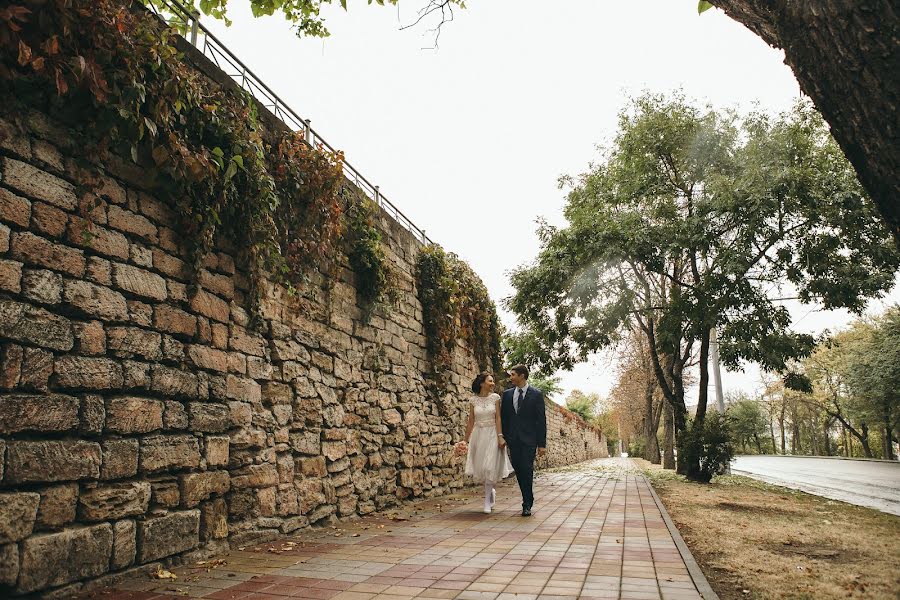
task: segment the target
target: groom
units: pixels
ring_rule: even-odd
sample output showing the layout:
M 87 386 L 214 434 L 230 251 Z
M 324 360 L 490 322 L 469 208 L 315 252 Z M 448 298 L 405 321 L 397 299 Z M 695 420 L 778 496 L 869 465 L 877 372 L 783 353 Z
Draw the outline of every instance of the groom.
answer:
M 522 516 L 530 516 L 533 503 L 533 479 L 535 455 L 544 455 L 546 444 L 546 423 L 544 397 L 541 391 L 528 385 L 529 370 L 525 365 L 520 364 L 511 368 L 508 374 L 514 387 L 504 392 L 501 405 L 501 420 L 504 439 L 509 450 L 510 460 L 516 475 L 522 496 Z

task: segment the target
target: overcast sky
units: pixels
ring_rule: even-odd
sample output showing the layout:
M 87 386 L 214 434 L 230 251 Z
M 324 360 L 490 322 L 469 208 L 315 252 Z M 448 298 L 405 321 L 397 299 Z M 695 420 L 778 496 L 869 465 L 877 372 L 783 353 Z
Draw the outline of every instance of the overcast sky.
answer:
M 696 0 L 564 0 L 468 0 L 469 9 L 455 12 L 455 21 L 444 26 L 437 50 L 427 50 L 435 37 L 422 26 L 400 32 L 399 27 L 412 21 L 421 2 L 401 2 L 400 8 L 371 6 L 360 0 L 350 0 L 348 12 L 327 6 L 326 22 L 333 35 L 325 40 L 296 38 L 281 18 L 252 19 L 242 0 L 231 0 L 232 27 L 210 20 L 204 21 L 237 55 L 335 147 L 345 150 L 346 158 L 435 241 L 468 261 L 485 282 L 495 302 L 511 294 L 507 271 L 533 259 L 539 250 L 535 222 L 538 217 L 563 225 L 564 192 L 556 186 L 560 174 L 581 174 L 598 155 L 595 146 L 609 142 L 616 132 L 617 115 L 630 96 L 678 89 L 700 102 L 747 111 L 757 103 L 764 111 L 788 110 L 800 95 L 796 80 L 778 52 L 715 8 L 698 17 Z M 561 376 L 566 393 L 574 388 L 606 394 L 613 382 L 615 355 L 606 354 Z M 814 307 L 794 306 L 799 330 L 816 332 L 848 322 L 847 314 L 817 312 Z M 756 389 L 760 374 L 752 366 L 744 373 L 724 373 L 724 389 Z M 514 326 L 514 318 L 500 311 L 505 324 Z M 896 290 L 890 300 L 900 300 Z

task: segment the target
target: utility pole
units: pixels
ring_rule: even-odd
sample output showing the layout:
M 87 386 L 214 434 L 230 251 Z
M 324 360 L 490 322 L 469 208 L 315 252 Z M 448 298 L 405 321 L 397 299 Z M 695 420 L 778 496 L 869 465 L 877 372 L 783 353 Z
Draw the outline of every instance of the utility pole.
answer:
M 721 376 L 719 352 L 719 347 L 716 329 L 712 327 L 710 337 L 710 357 L 712 362 L 717 405 L 717 409 L 720 414 L 725 414 L 724 400 Z

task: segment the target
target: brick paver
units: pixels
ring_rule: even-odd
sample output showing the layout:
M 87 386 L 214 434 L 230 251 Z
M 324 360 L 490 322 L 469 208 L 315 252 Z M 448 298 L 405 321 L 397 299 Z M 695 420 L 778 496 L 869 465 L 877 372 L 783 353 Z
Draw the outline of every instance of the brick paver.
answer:
M 539 474 L 536 479 L 534 516 L 520 517 L 520 495 L 512 477 L 498 487 L 497 505 L 490 516 L 481 512 L 482 498 L 472 490 L 453 499 L 433 499 L 408 507 L 408 520 L 396 520 L 385 516 L 366 518 L 345 524 L 309 530 L 269 543 L 234 550 L 220 559 L 176 569 L 177 581 L 137 577 L 93 594 L 111 600 L 147 600 L 188 596 L 225 600 L 283 600 L 288 597 L 327 600 L 397 600 L 415 598 L 479 600 L 601 598 L 639 599 L 644 598 L 682 599 L 701 598 L 643 476 L 629 468 L 630 461 L 606 459 L 559 471 Z

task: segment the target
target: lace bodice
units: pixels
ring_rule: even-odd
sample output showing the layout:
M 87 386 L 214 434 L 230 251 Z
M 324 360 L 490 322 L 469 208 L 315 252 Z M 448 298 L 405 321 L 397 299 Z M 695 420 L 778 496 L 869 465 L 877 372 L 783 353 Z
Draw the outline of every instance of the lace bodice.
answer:
M 471 401 L 474 408 L 474 423 L 476 427 L 495 426 L 496 401 L 500 398 L 498 394 L 491 394 L 486 397 L 472 396 Z

